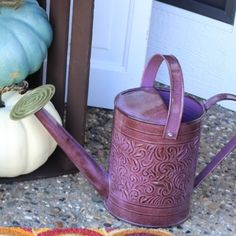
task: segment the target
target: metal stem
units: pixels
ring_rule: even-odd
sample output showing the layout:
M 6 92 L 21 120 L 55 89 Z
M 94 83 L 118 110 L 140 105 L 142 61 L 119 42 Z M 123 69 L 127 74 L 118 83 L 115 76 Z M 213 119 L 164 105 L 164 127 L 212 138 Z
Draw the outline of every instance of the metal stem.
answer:
M 7 86 L 0 88 L 0 108 L 5 107 L 5 105 L 2 99 L 2 94 L 6 92 L 13 91 L 17 91 L 21 94 L 25 92 L 28 88 L 28 82 L 26 81 L 22 81 L 21 83 L 13 84 L 9 86 Z

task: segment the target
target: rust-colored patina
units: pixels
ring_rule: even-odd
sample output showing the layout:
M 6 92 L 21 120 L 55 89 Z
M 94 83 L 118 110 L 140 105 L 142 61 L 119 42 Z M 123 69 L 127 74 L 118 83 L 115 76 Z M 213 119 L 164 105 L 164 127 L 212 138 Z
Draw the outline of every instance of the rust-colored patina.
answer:
M 190 96 L 184 94 L 183 76 L 178 60 L 173 56 L 164 56 L 159 54 L 152 57 L 144 72 L 141 87 L 122 92 L 115 99 L 114 119 L 108 172 L 98 165 L 94 160 L 72 136 L 46 112 L 43 108 L 35 113 L 38 118 L 71 160 L 87 178 L 104 199 L 105 205 L 109 212 L 116 217 L 135 225 L 166 227 L 179 224 L 185 221 L 189 215 L 191 198 L 193 191 L 207 175 L 213 171 L 217 166 L 236 146 L 236 134 L 203 170 L 199 175 L 195 177 L 200 136 L 201 122 L 204 115 L 209 108 L 217 102 L 223 100 L 236 100 L 236 96 L 231 94 L 219 94 L 202 103 Z M 171 85 L 169 90 L 155 88 L 153 84 L 160 65 L 164 60 L 167 64 Z

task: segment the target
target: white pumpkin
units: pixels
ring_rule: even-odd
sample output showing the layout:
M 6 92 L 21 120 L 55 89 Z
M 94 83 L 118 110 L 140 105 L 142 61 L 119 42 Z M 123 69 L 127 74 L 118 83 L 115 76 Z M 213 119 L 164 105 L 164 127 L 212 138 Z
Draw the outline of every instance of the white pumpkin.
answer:
M 34 115 L 30 115 L 30 116 L 18 121 L 14 121 L 9 116 L 12 108 L 15 104 L 23 95 L 21 95 L 17 92 L 11 91 L 3 94 L 2 99 L 5 103 L 5 107 L 0 108 L 0 177 L 13 177 L 29 173 L 35 170 L 45 163 L 49 157 L 54 151 L 57 145 L 55 141 L 48 132 Z M 44 108 L 61 124 L 61 119 L 59 115 L 50 101 Z

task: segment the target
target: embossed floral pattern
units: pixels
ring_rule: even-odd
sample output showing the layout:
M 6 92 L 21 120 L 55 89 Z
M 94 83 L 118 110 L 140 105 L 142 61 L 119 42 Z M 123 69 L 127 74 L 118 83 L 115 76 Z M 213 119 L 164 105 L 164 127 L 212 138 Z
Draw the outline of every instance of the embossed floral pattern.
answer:
M 110 157 L 111 196 L 118 197 L 131 203 L 144 206 L 144 205 L 156 207 L 157 206 L 161 207 L 174 206 L 178 205 L 190 198 L 192 192 L 194 176 L 195 171 L 199 137 L 186 142 L 172 145 L 164 144 L 147 143 L 130 138 L 116 130 L 113 130 L 113 139 Z

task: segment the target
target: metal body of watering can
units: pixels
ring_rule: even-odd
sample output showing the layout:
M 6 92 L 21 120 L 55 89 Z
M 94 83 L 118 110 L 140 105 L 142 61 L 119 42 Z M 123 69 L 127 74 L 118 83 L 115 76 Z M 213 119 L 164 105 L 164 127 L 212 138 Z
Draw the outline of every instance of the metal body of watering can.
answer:
M 166 227 L 179 224 L 187 219 L 189 215 L 191 198 L 194 189 L 223 159 L 229 153 L 236 147 L 236 134 L 213 159 L 197 177 L 195 177 L 200 136 L 201 122 L 206 111 L 217 102 L 223 100 L 236 100 L 236 96 L 231 94 L 219 94 L 202 103 L 184 94 L 182 71 L 176 58 L 172 56 L 155 55 L 149 62 L 144 72 L 141 87 L 124 91 L 117 96 L 115 102 L 114 119 L 108 172 L 98 165 L 90 155 L 86 153 L 81 145 L 43 109 L 44 101 L 37 107 L 34 101 L 41 100 L 40 89 L 34 90 L 17 103 L 11 114 L 12 119 L 19 119 L 33 112 L 38 118 L 68 156 L 101 195 L 104 199 L 105 205 L 111 214 L 118 218 L 136 225 Z M 163 90 L 154 88 L 153 84 L 158 70 L 163 60 L 167 64 L 171 83 L 170 90 Z M 54 87 L 50 86 L 42 86 L 42 94 L 51 94 Z M 32 109 L 28 110 L 32 100 Z

